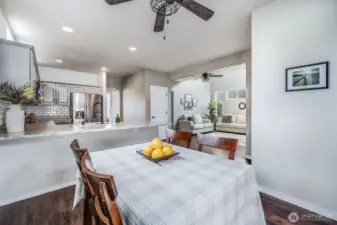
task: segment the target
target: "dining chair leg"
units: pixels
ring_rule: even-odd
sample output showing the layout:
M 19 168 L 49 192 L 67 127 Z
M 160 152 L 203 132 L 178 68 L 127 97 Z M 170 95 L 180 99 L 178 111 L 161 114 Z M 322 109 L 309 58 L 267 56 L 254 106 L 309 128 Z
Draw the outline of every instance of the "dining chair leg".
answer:
M 92 219 L 91 210 L 89 204 L 89 197 L 87 192 L 85 192 L 84 202 L 83 217 L 83 224 L 86 225 L 92 225 Z

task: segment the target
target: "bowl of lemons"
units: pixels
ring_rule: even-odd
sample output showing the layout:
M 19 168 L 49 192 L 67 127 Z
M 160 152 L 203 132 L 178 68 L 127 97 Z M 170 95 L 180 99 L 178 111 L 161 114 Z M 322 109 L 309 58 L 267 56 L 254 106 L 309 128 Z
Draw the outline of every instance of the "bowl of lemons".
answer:
M 156 163 L 163 160 L 166 160 L 174 156 L 179 154 L 179 152 L 174 152 L 172 146 L 168 144 L 164 144 L 159 138 L 154 138 L 150 144 L 146 146 L 141 150 L 140 150 L 136 152 L 151 161 L 152 161 Z

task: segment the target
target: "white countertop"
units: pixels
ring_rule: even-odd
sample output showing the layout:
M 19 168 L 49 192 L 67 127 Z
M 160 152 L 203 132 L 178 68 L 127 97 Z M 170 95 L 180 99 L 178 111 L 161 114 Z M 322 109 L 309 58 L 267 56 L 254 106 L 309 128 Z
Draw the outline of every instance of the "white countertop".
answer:
M 163 126 L 168 124 L 166 123 L 160 123 L 144 122 L 146 123 L 134 124 L 95 124 L 77 125 L 57 125 L 55 128 L 44 131 L 32 132 L 12 133 L 14 134 L 5 133 L 7 132 L 0 133 L 0 141 L 7 140 L 11 140 L 29 138 L 45 137 L 52 136 L 59 136 L 71 134 L 82 133 L 99 132 L 117 130 L 122 130 L 142 128 L 148 127 Z

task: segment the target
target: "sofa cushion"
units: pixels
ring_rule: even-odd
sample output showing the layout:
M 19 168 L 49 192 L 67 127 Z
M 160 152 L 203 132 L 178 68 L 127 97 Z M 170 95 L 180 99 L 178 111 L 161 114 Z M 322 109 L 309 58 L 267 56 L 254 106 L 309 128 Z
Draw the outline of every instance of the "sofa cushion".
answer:
M 237 128 L 237 124 L 229 123 L 217 123 L 217 126 L 220 127 L 233 128 Z
M 232 116 L 230 115 L 226 115 L 222 117 L 222 123 L 232 123 Z
M 194 114 L 192 117 L 192 121 L 196 124 L 202 124 L 202 118 L 200 114 Z
M 238 114 L 236 123 L 239 124 L 246 124 L 246 120 L 245 115 L 239 115 Z
M 246 128 L 246 124 L 236 124 L 236 127 L 239 129 L 245 129 Z
M 202 121 L 202 123 L 206 124 L 204 123 L 210 123 L 210 120 L 207 118 L 203 118 Z
M 216 123 L 216 126 L 219 127 L 228 127 L 229 123 Z
M 192 125 L 193 127 L 193 129 L 203 129 L 204 128 L 204 124 L 200 123 L 202 124 L 196 124 Z
M 203 126 L 204 124 L 204 128 L 209 128 L 213 127 L 213 124 L 211 123 L 204 123 Z
M 179 118 L 182 120 L 187 120 L 187 117 L 184 115 L 183 115 Z

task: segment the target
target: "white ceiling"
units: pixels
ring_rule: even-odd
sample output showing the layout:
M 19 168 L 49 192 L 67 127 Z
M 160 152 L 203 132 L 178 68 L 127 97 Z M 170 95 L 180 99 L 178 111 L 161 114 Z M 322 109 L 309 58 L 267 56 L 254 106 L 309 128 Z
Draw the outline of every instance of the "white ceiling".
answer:
M 14 33 L 19 41 L 32 44 L 36 47 L 37 57 L 40 64 L 86 72 L 96 73 L 103 65 L 109 69 L 110 74 L 117 75 L 126 75 L 137 71 L 142 68 L 148 68 L 166 72 L 171 72 L 179 68 L 245 50 L 250 48 L 250 14 L 253 10 L 273 0 L 197 0 L 201 3 L 215 11 L 213 18 L 206 22 L 181 7 L 177 13 L 170 17 L 170 23 L 166 28 L 167 39 L 163 41 L 163 33 L 154 33 L 153 28 L 156 14 L 150 9 L 149 0 L 136 0 L 118 5 L 110 6 L 103 0 L 0 0 Z M 61 30 L 61 26 L 68 26 L 74 29 L 75 33 L 67 33 Z M 137 52 L 128 51 L 128 46 L 137 46 Z M 64 64 L 56 64 L 55 59 L 62 59 Z

